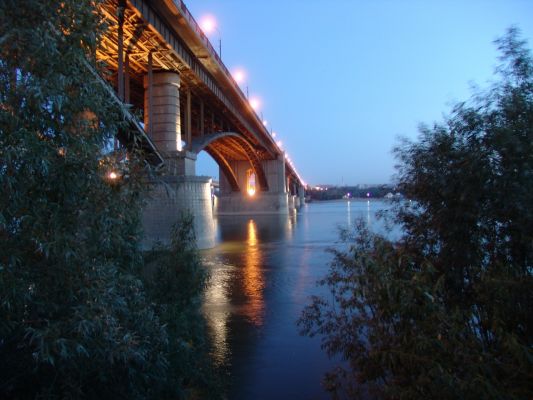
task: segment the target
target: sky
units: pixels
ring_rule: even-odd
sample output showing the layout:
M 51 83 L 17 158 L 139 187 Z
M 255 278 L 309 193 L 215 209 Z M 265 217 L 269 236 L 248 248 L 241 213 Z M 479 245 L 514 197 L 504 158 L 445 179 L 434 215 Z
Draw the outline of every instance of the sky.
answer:
M 186 5 L 198 22 L 206 15 L 215 17 L 218 30 L 208 35 L 215 49 L 220 37 L 222 46 L 222 59 L 230 71 L 243 67 L 247 76 L 241 87 L 261 100 L 260 113 L 282 143 L 303 180 L 310 185 L 329 184 L 345 185 L 394 183 L 395 161 L 392 150 L 401 137 L 417 139 L 419 125 L 442 121 L 454 103 L 470 98 L 472 83 L 485 88 L 498 62 L 498 54 L 493 41 L 513 25 L 521 29 L 523 38 L 533 47 L 533 0 L 354 0 L 186 0 Z M 213 160 L 204 152 L 199 155 L 197 174 L 218 177 L 218 170 Z

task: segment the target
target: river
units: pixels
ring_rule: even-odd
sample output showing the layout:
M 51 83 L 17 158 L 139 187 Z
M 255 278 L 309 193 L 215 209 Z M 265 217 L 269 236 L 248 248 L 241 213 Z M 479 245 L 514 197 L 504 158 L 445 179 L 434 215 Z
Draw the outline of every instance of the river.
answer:
M 202 251 L 202 255 L 211 275 L 210 285 L 204 299 L 204 310 L 215 345 L 216 361 L 228 368 L 231 380 L 229 400 L 293 399 L 329 399 L 321 385 L 322 375 L 336 364 L 320 349 L 320 338 L 300 337 L 296 321 L 311 295 L 326 294 L 325 289 L 316 286 L 316 281 L 326 274 L 331 256 L 326 249 L 337 244 L 339 227 L 348 227 L 361 218 L 377 232 L 383 229 L 382 221 L 376 219 L 376 212 L 390 207 L 390 203 L 377 200 L 340 201 L 308 203 L 292 216 L 230 217 L 217 217 L 218 245 L 213 249 Z

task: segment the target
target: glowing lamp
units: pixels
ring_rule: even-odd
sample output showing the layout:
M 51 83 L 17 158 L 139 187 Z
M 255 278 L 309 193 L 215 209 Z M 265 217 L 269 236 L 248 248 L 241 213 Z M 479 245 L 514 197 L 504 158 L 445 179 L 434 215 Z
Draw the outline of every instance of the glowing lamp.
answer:
M 239 84 L 243 82 L 245 80 L 246 76 L 245 72 L 241 69 L 238 69 L 234 71 L 232 75 L 235 81 Z
M 250 170 L 247 170 L 247 180 L 246 178 L 247 184 L 247 192 L 250 197 L 254 196 L 256 192 L 256 185 L 255 174 L 252 169 L 248 169 Z
M 217 29 L 217 25 L 216 20 L 212 15 L 205 15 L 200 21 L 200 26 L 203 31 L 208 34 L 213 32 L 213 31 Z
M 257 111 L 259 108 L 261 104 L 259 100 L 260 99 L 255 98 L 251 98 L 249 102 L 251 106 L 254 111 Z

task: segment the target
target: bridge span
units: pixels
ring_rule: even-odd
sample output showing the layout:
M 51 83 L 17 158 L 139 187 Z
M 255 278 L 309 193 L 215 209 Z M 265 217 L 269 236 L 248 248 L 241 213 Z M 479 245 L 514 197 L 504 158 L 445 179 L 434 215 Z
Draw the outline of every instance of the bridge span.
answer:
M 131 107 L 133 113 L 143 114 L 143 128 L 150 139 L 151 150 L 160 155 L 162 175 L 151 182 L 151 196 L 144 211 L 143 221 L 148 244 L 156 240 L 168 241 L 171 226 L 183 210 L 189 210 L 195 216 L 195 228 L 200 248 L 214 245 L 213 214 L 286 214 L 304 200 L 304 184 L 259 118 L 205 35 L 181 0 L 108 0 L 99 7 L 109 28 L 97 51 L 97 58 L 105 63 L 109 69 L 109 82 L 115 88 L 118 98 Z M 218 163 L 220 174 L 220 190 L 215 211 L 212 206 L 211 178 L 196 176 L 196 158 L 201 151 L 205 151 Z

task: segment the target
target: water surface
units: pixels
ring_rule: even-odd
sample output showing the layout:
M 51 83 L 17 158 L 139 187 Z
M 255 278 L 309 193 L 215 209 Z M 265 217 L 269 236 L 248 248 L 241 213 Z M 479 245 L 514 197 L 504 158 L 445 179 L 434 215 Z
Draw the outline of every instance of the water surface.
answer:
M 232 217 L 217 217 L 218 246 L 202 253 L 211 274 L 211 283 L 204 301 L 204 309 L 215 344 L 217 361 L 228 367 L 231 377 L 230 399 L 240 400 L 283 399 L 329 399 L 321 385 L 322 375 L 336 364 L 320 349 L 320 339 L 299 336 L 296 322 L 311 295 L 327 295 L 324 289 L 316 286 L 316 281 L 326 274 L 331 256 L 325 249 L 337 245 L 339 227 L 349 227 L 357 219 L 362 219 L 377 231 L 382 230 L 382 222 L 376 219 L 375 212 L 391 207 L 389 203 L 375 200 L 354 200 L 350 201 L 324 202 L 306 204 L 298 213 L 290 216 Z

